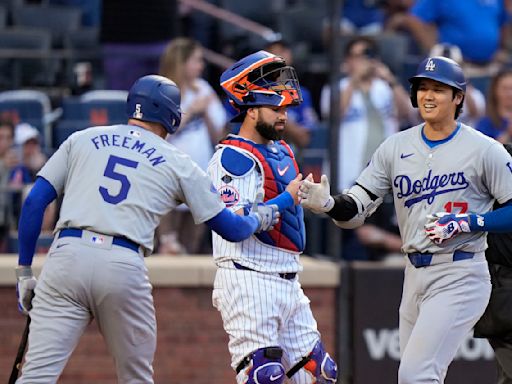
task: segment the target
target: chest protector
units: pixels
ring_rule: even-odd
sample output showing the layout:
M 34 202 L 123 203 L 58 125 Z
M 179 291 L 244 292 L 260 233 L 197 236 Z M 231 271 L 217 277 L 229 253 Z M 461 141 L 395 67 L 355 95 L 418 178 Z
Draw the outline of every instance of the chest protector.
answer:
M 297 163 L 290 147 L 283 141 L 275 142 L 269 145 L 256 144 L 240 137 L 231 136 L 227 139 L 220 142 L 221 145 L 225 145 L 240 148 L 254 160 L 256 161 L 262 174 L 263 183 L 263 187 L 265 191 L 264 202 L 269 200 L 284 192 L 288 183 L 294 179 L 299 172 Z M 303 208 L 299 205 L 295 205 L 287 208 L 281 214 L 280 220 L 273 230 L 254 234 L 263 243 L 296 252 L 303 252 L 305 245 L 305 238 L 304 217 Z

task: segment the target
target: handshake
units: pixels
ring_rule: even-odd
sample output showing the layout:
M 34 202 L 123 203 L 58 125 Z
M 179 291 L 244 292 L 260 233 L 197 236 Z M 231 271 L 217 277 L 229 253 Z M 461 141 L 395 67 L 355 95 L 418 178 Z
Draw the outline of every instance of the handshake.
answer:
M 302 174 L 298 174 L 296 178 L 289 183 L 285 190 L 290 194 L 294 205 L 300 204 L 305 208 L 309 209 L 315 213 L 319 213 L 328 212 L 334 206 L 334 201 L 330 194 L 330 188 L 327 176 L 323 175 L 320 183 L 314 183 L 311 173 L 304 180 Z M 256 216 L 260 224 L 257 232 L 272 230 L 274 226 L 278 224 L 280 217 L 279 208 L 278 204 L 264 204 L 263 199 L 264 193 L 262 189 L 257 195 L 250 212 Z

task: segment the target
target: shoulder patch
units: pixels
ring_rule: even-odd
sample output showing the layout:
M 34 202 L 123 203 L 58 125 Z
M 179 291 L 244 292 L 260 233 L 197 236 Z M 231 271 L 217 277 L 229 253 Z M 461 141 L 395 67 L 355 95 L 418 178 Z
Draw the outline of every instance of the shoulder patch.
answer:
M 255 161 L 249 157 L 238 151 L 228 147 L 223 150 L 221 157 L 221 163 L 223 168 L 233 176 L 242 176 L 249 172 L 255 165 Z

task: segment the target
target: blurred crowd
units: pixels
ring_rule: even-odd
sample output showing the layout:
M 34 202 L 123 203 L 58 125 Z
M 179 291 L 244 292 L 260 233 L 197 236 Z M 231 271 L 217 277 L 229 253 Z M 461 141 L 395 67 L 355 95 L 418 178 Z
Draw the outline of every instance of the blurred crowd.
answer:
M 25 2 L 31 6 L 67 6 L 81 8 L 83 27 L 98 30 L 98 43 L 102 51 L 100 66 L 90 62 L 88 77 L 74 78 L 68 82 L 70 95 L 93 89 L 126 90 L 137 77 L 156 72 L 175 81 L 182 91 L 183 120 L 177 133 L 167 139 L 190 156 L 205 170 L 217 142 L 228 133 L 236 131 L 238 127 L 229 121 L 233 112 L 219 91 L 218 76 L 223 69 L 221 63 L 205 60 L 210 52 L 216 52 L 226 60 L 236 60 L 249 52 L 264 49 L 282 57 L 298 69 L 304 103 L 289 109 L 286 136 L 304 169 L 313 170 L 316 178 L 329 169 L 328 153 L 330 102 L 329 72 L 318 69 L 317 57 L 328 58 L 329 39 L 334 35 L 342 46 L 342 61 L 339 69 L 340 115 L 338 180 L 333 186 L 338 192 L 350 187 L 381 142 L 391 134 L 418 124 L 420 119 L 410 102 L 407 78 L 412 75 L 421 59 L 428 55 L 449 57 L 461 64 L 470 82 L 465 98 L 464 110 L 459 120 L 503 143 L 512 142 L 512 0 L 344 0 L 339 25 L 332 26 L 328 17 L 328 1 L 284 0 L 275 3 L 281 10 L 325 8 L 316 38 L 304 49 L 304 41 L 279 30 L 279 24 L 265 25 L 265 20 L 255 20 L 276 32 L 272 37 L 234 39 L 221 42 L 220 35 L 227 25 L 182 1 L 161 0 L 149 2 L 110 0 L 43 0 Z M 54 149 L 44 144 L 40 131 L 26 122 L 9 119 L 0 114 L 0 252 L 16 252 L 10 240 L 15 239 L 16 224 L 21 202 L 39 170 Z M 344 232 L 341 257 L 346 259 L 381 260 L 399 255 L 401 244 L 391 196 L 360 229 Z M 174 254 L 210 253 L 210 233 L 202 226 L 195 226 L 187 207 L 183 206 L 163 220 L 155 239 L 157 253 Z M 44 229 L 49 238 L 56 219 L 54 207 L 50 207 L 45 217 Z M 222 10 L 237 12 L 230 1 L 211 0 L 204 2 Z

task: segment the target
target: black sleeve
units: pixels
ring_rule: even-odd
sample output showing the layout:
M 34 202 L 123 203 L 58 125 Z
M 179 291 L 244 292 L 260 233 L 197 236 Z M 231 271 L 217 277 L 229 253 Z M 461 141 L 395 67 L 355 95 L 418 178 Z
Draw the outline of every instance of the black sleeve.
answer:
M 345 194 L 340 194 L 333 197 L 335 203 L 333 207 L 327 214 L 332 218 L 337 221 L 347 221 L 353 218 L 358 212 L 357 204 L 351 197 Z M 366 191 L 372 200 L 376 200 L 378 197 L 359 184 L 358 185 Z
M 335 203 L 333 207 L 327 214 L 332 218 L 338 221 L 347 221 L 354 217 L 358 213 L 358 209 L 356 204 L 354 200 L 349 196 L 345 194 L 340 194 L 333 197 Z

